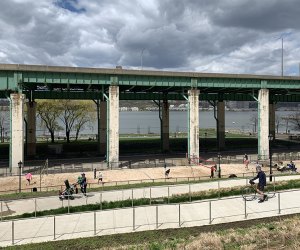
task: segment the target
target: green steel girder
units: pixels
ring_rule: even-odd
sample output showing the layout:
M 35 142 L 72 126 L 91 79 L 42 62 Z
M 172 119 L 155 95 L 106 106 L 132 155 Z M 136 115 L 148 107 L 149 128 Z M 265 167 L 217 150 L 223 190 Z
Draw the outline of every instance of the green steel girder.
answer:
M 20 81 L 21 83 L 22 81 L 22 76 L 19 74 L 21 73 L 10 71 L 0 71 L 0 90 L 7 90 L 18 91 Z
M 164 91 L 172 89 L 176 90 L 183 88 L 187 89 L 193 87 L 201 89 L 206 88 L 208 93 L 214 93 L 218 89 L 237 89 L 250 91 L 265 88 L 276 90 L 291 90 L 300 92 L 300 77 L 294 77 L 263 76 L 255 75 L 214 74 L 210 73 L 177 72 L 157 71 L 111 69 L 76 68 L 72 67 L 57 67 L 45 66 L 0 64 L 0 90 L 22 91 L 28 89 L 35 90 L 47 85 L 49 89 L 54 88 L 73 89 L 77 88 L 82 89 L 99 89 L 99 86 L 108 85 L 130 86 L 148 87 L 159 87 Z
M 102 92 L 88 91 L 75 91 L 71 92 L 63 91 L 33 91 L 31 96 L 35 99 L 63 99 L 86 100 L 93 100 L 102 98 Z M 200 93 L 199 100 L 205 100 L 216 101 L 220 100 L 229 101 L 254 101 L 253 97 L 249 94 L 227 93 L 223 94 L 211 93 Z M 166 94 L 160 93 L 140 93 L 124 92 L 120 92 L 120 100 L 163 100 L 165 95 Z M 270 95 L 270 101 L 281 102 L 300 102 L 300 95 Z M 171 93 L 167 93 L 167 100 L 184 100 L 181 94 Z M 6 98 L 7 93 L 0 91 L 0 98 Z M 28 91 L 22 91 L 27 97 L 31 93 Z
M 100 91 L 97 92 L 93 91 L 75 91 L 71 92 L 65 91 L 33 91 L 33 99 L 38 99 L 87 99 L 85 100 L 102 98 L 102 92 Z M 252 101 L 254 100 L 252 96 L 248 94 L 230 93 L 219 94 L 215 93 L 200 93 L 199 100 L 209 100 L 213 101 L 217 100 L 232 101 Z M 120 100 L 163 100 L 164 93 L 142 93 L 124 92 L 120 92 Z M 294 94 L 285 94 L 283 95 L 270 95 L 270 101 L 281 102 L 300 102 L 300 95 Z M 167 100 L 184 100 L 181 94 L 171 93 L 167 94 Z M 0 91 L 0 98 L 6 98 L 12 91 Z M 23 91 L 23 93 L 29 96 L 29 91 Z
M 213 78 L 197 79 L 197 83 L 192 83 L 190 78 L 170 77 L 160 77 L 138 76 L 119 76 L 119 77 L 108 75 L 84 75 L 82 74 L 78 75 L 57 73 L 56 76 L 53 72 L 44 77 L 26 77 L 26 73 L 22 81 L 29 86 L 32 85 L 53 84 L 65 86 L 68 84 L 73 85 L 108 85 L 113 84 L 129 86 L 143 86 L 172 87 L 177 87 L 220 88 L 229 88 L 252 89 L 268 88 L 273 89 L 299 89 L 300 81 L 295 82 L 275 80 L 266 81 L 262 81 L 250 79 L 223 79 Z
M 23 82 L 29 84 L 44 84 L 42 83 L 51 84 L 60 84 L 67 85 L 65 84 L 86 85 L 91 84 L 95 85 L 104 84 L 108 84 L 108 86 L 111 82 L 111 78 L 110 75 L 93 74 L 75 73 L 50 72 L 23 72 Z
M 298 94 L 289 94 L 291 95 L 285 94 L 287 95 L 271 95 L 270 97 L 270 101 L 279 102 L 300 102 L 300 94 L 296 95 Z
M 0 99 L 5 99 L 11 94 L 9 92 L 5 91 L 0 91 Z
M 213 78 L 198 78 L 195 83 L 195 78 L 162 76 L 143 76 L 125 75 L 117 76 L 111 75 L 75 74 L 47 73 L 39 76 L 40 73 L 35 73 L 35 77 L 33 76 L 34 72 L 30 72 L 31 76 L 28 76 L 27 72 L 23 72 L 23 82 L 28 85 L 47 84 L 59 84 L 64 86 L 68 84 L 73 85 L 109 85 L 114 84 L 122 86 L 144 86 L 171 87 L 175 87 L 220 88 L 229 88 L 252 89 L 270 88 L 279 89 L 299 89 L 300 84 L 300 80 L 290 81 L 274 80 L 262 81 L 255 79 L 247 79 Z

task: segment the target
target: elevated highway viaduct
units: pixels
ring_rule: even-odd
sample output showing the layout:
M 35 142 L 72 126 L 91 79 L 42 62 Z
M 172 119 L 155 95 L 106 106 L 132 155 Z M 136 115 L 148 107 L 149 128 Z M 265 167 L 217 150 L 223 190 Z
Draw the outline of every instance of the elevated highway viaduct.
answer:
M 187 128 L 188 126 L 188 155 L 197 159 L 199 155 L 199 100 L 209 100 L 216 106 L 217 132 L 219 148 L 223 148 L 225 144 L 225 108 L 224 101 L 232 100 L 241 101 L 258 101 L 258 154 L 261 159 L 269 159 L 269 134 L 275 134 L 275 113 L 274 102 L 300 102 L 300 77 L 258 75 L 224 74 L 185 72 L 178 72 L 117 69 L 87 68 L 48 66 L 7 64 L 0 64 L 0 98 L 8 98 L 10 102 L 10 134 L 10 156 L 9 163 L 10 169 L 13 173 L 17 171 L 19 161 L 24 162 L 24 106 L 27 105 L 27 154 L 33 157 L 36 153 L 36 99 L 84 99 L 95 100 L 99 113 L 98 128 L 100 153 L 106 154 L 109 165 L 118 165 L 119 159 L 119 100 L 155 100 L 160 107 L 161 127 L 161 137 L 163 150 L 167 151 L 169 147 L 169 100 L 185 100 L 188 105 Z

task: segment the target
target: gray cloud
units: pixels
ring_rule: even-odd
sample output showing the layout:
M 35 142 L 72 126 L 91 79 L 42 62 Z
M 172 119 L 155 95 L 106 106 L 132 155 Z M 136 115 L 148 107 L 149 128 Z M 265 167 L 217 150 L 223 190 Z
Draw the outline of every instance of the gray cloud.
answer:
M 280 32 L 286 29 L 292 29 L 299 30 L 300 14 L 300 2 L 296 0 L 287 0 L 283 1 L 279 0 L 265 0 L 263 1 L 259 0 L 247 1 L 243 0 L 239 1 L 228 1 L 222 1 L 223 5 L 223 9 L 220 11 L 214 11 L 212 18 L 213 22 L 217 25 L 225 27 L 231 26 L 232 27 L 242 27 L 240 28 L 259 30 L 266 32 L 273 32 L 277 31 Z
M 156 0 L 143 1 L 137 0 L 128 1 L 114 0 L 91 0 L 87 1 L 81 0 L 71 1 L 72 8 L 62 0 L 57 5 L 57 0 L 50 1 L 46 0 L 5 0 L 0 2 L 0 63 L 17 63 L 82 66 L 87 67 L 114 67 L 119 64 L 126 68 L 139 68 L 141 64 L 141 53 L 143 49 L 143 68 L 158 69 L 233 73 L 252 73 L 279 74 L 281 50 L 280 40 L 276 40 L 281 34 L 288 31 L 292 34 L 284 37 L 285 47 L 285 70 L 290 74 L 297 74 L 295 65 L 300 55 L 299 46 L 299 14 L 300 3 L 295 0 L 266 0 L 262 1 L 256 0 L 166 0 L 162 1 Z

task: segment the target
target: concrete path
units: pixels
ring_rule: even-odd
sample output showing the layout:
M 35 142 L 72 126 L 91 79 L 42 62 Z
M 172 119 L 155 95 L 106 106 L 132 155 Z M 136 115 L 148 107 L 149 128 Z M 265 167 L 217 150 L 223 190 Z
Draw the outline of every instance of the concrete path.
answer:
M 212 189 L 225 188 L 245 185 L 249 179 L 227 179 L 218 181 L 206 182 L 195 184 L 187 184 L 164 186 L 151 187 L 132 189 L 111 191 L 99 192 L 94 192 L 88 193 L 87 197 L 80 195 L 75 195 L 75 200 L 59 200 L 58 196 L 54 196 L 42 198 L 30 199 L 24 199 L 8 201 L 2 201 L 0 205 L 0 214 L 4 216 L 11 215 L 19 215 L 25 213 L 31 213 L 36 211 L 40 211 L 54 209 L 62 207 L 80 206 L 81 205 L 101 203 L 99 201 L 116 201 L 129 199 L 148 198 L 155 199 L 165 197 L 170 197 L 175 194 L 191 193 L 194 192 Z M 300 179 L 300 175 L 292 175 L 288 176 L 277 176 L 276 181 L 296 179 Z
M 279 214 L 291 214 L 300 212 L 300 190 L 293 190 L 275 194 L 276 196 L 263 203 L 259 203 L 255 200 L 245 202 L 241 196 L 231 197 L 219 199 L 180 204 L 161 205 L 119 209 L 73 214 L 50 217 L 44 217 L 3 222 L 0 223 L 0 246 L 6 246 L 14 244 L 22 244 L 47 241 L 69 239 L 99 235 L 105 235 L 148 230 L 197 226 L 224 223 L 258 218 L 275 216 Z

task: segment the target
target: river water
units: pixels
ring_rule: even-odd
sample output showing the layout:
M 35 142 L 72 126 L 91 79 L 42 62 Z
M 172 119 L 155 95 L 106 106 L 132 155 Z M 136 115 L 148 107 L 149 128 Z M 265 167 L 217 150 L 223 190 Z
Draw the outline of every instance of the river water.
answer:
M 160 127 L 159 115 L 157 111 L 144 111 L 139 112 L 120 112 L 120 134 L 135 133 L 145 134 L 154 133 L 159 133 Z M 257 111 L 226 111 L 225 116 L 225 122 L 226 130 L 236 130 L 244 132 L 253 132 L 254 126 L 253 117 L 257 116 Z M 170 111 L 170 132 L 187 132 L 187 111 Z M 216 122 L 214 118 L 213 111 L 199 111 L 199 125 L 201 129 L 210 128 L 216 128 Z M 96 122 L 86 125 L 81 134 L 97 134 L 97 123 Z M 296 112 L 294 111 L 276 111 L 276 116 L 283 117 Z M 47 131 L 39 126 L 40 122 L 38 118 L 37 125 L 37 134 L 40 135 L 47 134 Z M 5 132 L 9 133 L 9 113 L 5 111 L 5 116 L 6 120 L 5 125 Z M 282 120 L 279 128 L 279 132 L 286 132 L 286 123 Z M 288 128 L 291 133 L 295 132 L 290 124 Z M 64 132 L 62 131 L 57 134 L 63 136 Z
M 120 133 L 138 133 L 136 132 L 145 133 L 159 133 L 160 125 L 159 117 L 158 112 L 120 112 Z M 253 117 L 257 117 L 257 111 L 226 111 L 225 116 L 225 124 L 226 130 L 238 130 L 244 132 L 253 132 L 254 126 Z M 187 112 L 181 111 L 170 111 L 170 132 L 186 132 L 188 127 L 187 122 Z M 210 128 L 216 128 L 216 121 L 214 117 L 213 111 L 199 111 L 199 125 L 201 129 Z M 293 111 L 276 111 L 276 116 L 281 117 L 286 116 L 295 112 Z M 279 132 L 286 132 L 286 125 L 284 121 L 281 121 L 281 125 L 279 127 Z M 290 132 L 294 132 L 291 126 L 289 127 Z

